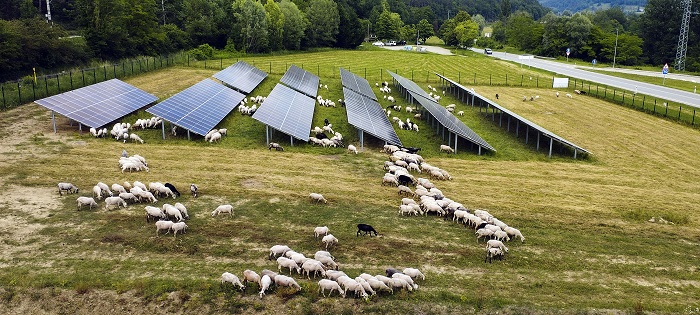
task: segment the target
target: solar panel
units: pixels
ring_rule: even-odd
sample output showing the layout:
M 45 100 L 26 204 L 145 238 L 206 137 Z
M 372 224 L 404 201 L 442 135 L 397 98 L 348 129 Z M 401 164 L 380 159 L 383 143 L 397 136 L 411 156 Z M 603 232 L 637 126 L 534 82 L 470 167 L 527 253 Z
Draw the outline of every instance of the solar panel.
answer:
M 96 128 L 101 127 L 158 100 L 155 96 L 117 79 L 112 79 L 35 101 L 37 104 L 87 126 Z
M 315 99 L 307 96 L 288 87 L 281 84 L 277 84 L 254 114 L 252 117 L 260 122 L 300 140 L 308 142 L 309 135 L 312 123 L 313 115 L 315 108 Z
M 213 75 L 213 77 L 238 90 L 244 94 L 248 94 L 254 89 L 266 78 L 268 74 L 242 61 L 240 61 Z
M 283 83 L 287 86 L 292 88 L 313 98 L 317 96 L 319 81 L 320 81 L 319 77 L 294 65 L 292 65 L 285 73 L 280 80 Z
M 340 70 L 342 85 L 356 92 L 361 94 L 374 100 L 378 100 L 371 87 L 367 80 L 356 75 L 342 68 Z
M 381 106 L 378 102 L 347 88 L 343 89 L 345 99 L 348 122 L 357 128 L 391 144 L 402 146 L 401 142 Z
M 565 139 L 536 124 L 501 106 L 484 97 L 477 93 L 472 89 L 468 89 L 460 84 L 439 74 L 436 73 L 439 77 L 447 81 L 466 92 L 472 94 L 476 97 L 496 108 L 506 114 L 518 120 L 532 128 L 547 136 L 555 139 L 560 142 L 572 147 L 580 151 L 588 153 L 590 152 Z
M 388 71 L 392 77 L 398 81 L 401 86 L 405 88 L 418 103 L 424 108 L 441 124 L 447 129 L 463 138 L 480 146 L 495 152 L 496 150 L 482 138 L 468 127 L 460 120 L 451 113 L 444 107 L 439 104 L 415 83 L 396 74 Z
M 238 92 L 228 88 L 210 79 L 205 79 L 146 110 L 147 112 L 160 117 L 176 125 L 200 135 L 204 135 L 212 129 L 232 111 L 241 101 L 245 96 Z

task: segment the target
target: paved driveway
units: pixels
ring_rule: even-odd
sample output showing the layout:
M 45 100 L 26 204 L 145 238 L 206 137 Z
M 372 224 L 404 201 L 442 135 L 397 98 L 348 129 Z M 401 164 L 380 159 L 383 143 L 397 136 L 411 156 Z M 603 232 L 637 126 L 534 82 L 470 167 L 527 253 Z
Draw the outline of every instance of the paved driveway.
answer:
M 451 50 L 442 47 L 434 46 L 421 45 L 417 47 L 422 47 L 427 49 L 428 52 L 434 53 L 442 55 L 455 55 L 449 51 Z M 380 46 L 383 48 L 391 50 L 403 50 L 405 46 Z M 414 50 L 415 49 L 416 45 L 413 45 Z

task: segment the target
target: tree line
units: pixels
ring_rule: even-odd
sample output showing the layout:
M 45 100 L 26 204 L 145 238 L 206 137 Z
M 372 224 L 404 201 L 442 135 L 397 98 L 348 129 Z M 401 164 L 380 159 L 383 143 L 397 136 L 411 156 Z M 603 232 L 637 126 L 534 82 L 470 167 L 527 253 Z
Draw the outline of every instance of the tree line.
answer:
M 568 47 L 572 57 L 629 65 L 673 63 L 682 12 L 679 0 L 650 0 L 643 14 L 626 14 L 619 8 L 590 12 L 556 15 L 533 0 L 329 0 L 51 0 L 52 24 L 44 22 L 45 0 L 0 0 L 0 61 L 0 79 L 16 78 L 18 74 L 28 74 L 32 67 L 51 69 L 84 63 L 90 60 L 113 60 L 143 55 L 152 56 L 190 49 L 195 58 L 207 58 L 217 49 L 243 53 L 261 53 L 309 49 L 317 47 L 355 48 L 366 38 L 405 40 L 410 43 L 436 35 L 449 46 L 462 47 L 479 46 L 497 48 L 507 46 L 535 54 L 554 57 L 562 56 Z M 699 69 L 700 41 L 696 40 L 700 25 L 692 19 L 686 66 L 691 72 Z M 489 25 L 493 30 L 491 37 L 482 37 L 483 29 Z

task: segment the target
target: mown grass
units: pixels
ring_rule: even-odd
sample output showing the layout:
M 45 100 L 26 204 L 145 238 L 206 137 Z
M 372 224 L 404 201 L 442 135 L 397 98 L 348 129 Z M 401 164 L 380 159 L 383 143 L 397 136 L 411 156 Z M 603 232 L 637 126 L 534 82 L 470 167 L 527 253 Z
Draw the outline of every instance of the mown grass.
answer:
M 33 104 L 1 114 L 0 135 L 21 136 L 6 127 L 19 120 L 36 121 L 35 131 L 9 151 L 0 165 L 4 190 L 30 189 L 55 194 L 54 183 L 66 180 L 78 185 L 87 194 L 92 185 L 136 180 L 170 182 L 184 192 L 192 181 L 200 186 L 201 198 L 179 197 L 190 211 L 189 233 L 175 238 L 170 234 L 156 236 L 153 224 L 145 222 L 142 204 L 119 210 L 75 211 L 75 195 L 52 197 L 59 205 L 46 207 L 47 217 L 35 217 L 7 203 L 0 203 L 3 218 L 18 218 L 43 226 L 28 238 L 17 238 L 11 230 L 4 234 L 10 241 L 0 245 L 13 256 L 0 256 L 3 307 L 10 308 L 28 292 L 49 288 L 72 290 L 87 296 L 100 291 L 133 292 L 147 304 L 170 303 L 168 296 L 175 290 L 183 297 L 185 309 L 195 312 L 213 304 L 218 313 L 230 312 L 301 313 L 575 313 L 630 312 L 641 309 L 656 313 L 679 313 L 696 306 L 700 282 L 697 272 L 698 221 L 697 162 L 700 138 L 696 130 L 590 97 L 557 98 L 547 89 L 476 86 L 481 95 L 501 94 L 499 103 L 594 153 L 591 159 L 574 160 L 567 156 L 549 159 L 482 116 L 477 110 L 457 102 L 466 115 L 461 118 L 499 151 L 481 156 L 468 152 L 447 156 L 436 151 L 442 139 L 424 125 L 419 133 L 397 130 L 406 145 L 421 146 L 428 163 L 447 169 L 455 180 L 435 183 L 449 197 L 471 208 L 484 208 L 527 236 L 526 243 L 509 242 L 510 252 L 506 260 L 484 264 L 483 250 L 469 229 L 435 217 L 402 217 L 397 214 L 398 197 L 394 188 L 379 185 L 385 155 L 378 153 L 379 141 L 370 142 L 360 155 L 349 154 L 343 149 L 324 149 L 302 144 L 288 145 L 288 138 L 276 133 L 273 139 L 285 145 L 284 153 L 266 150 L 264 128 L 249 117 L 231 113 L 222 124 L 230 133 L 220 144 L 205 143 L 195 136 L 191 142 L 182 134 L 162 140 L 160 129 L 137 132 L 147 141 L 144 145 L 92 138 L 59 119 L 59 136 L 51 135 L 50 115 Z M 307 255 L 322 248 L 311 232 L 316 225 L 328 225 L 341 242 L 332 250 L 344 271 L 355 276 L 361 272 L 377 274 L 387 267 L 418 267 L 428 276 L 417 292 L 375 297 L 369 301 L 320 297 L 313 281 L 298 280 L 304 289 L 298 295 L 278 289 L 259 301 L 253 285 L 241 293 L 218 283 L 222 271 L 240 274 L 243 269 L 277 269 L 267 258 L 268 247 L 284 243 Z M 212 69 L 172 68 L 129 79 L 130 83 L 163 99 L 214 73 Z M 358 140 L 353 128 L 346 124 L 344 108 L 316 108 L 314 126 L 328 118 L 350 143 Z M 147 157 L 152 171 L 148 173 L 121 174 L 115 164 L 122 149 Z M 376 238 L 355 236 L 355 223 L 370 223 L 384 235 Z M 321 77 L 329 86 L 327 99 L 343 98 L 338 77 Z M 226 203 L 234 204 L 234 216 L 210 217 L 211 209 Z M 281 75 L 273 73 L 252 95 L 267 95 Z M 309 192 L 322 192 L 330 204 L 318 206 L 307 201 Z M 646 221 L 653 216 L 672 221 L 675 225 L 654 224 Z M 522 95 L 541 94 L 539 101 L 521 102 Z M 149 114 L 140 112 L 123 120 L 132 122 Z
M 697 84 L 699 83 L 685 80 L 679 80 L 668 78 L 665 79 L 657 77 L 644 75 L 627 73 L 612 71 L 607 71 L 600 69 L 602 70 L 592 70 L 592 71 L 608 75 L 637 81 L 676 89 L 691 92 L 696 91 Z M 655 71 L 659 69 L 654 69 Z

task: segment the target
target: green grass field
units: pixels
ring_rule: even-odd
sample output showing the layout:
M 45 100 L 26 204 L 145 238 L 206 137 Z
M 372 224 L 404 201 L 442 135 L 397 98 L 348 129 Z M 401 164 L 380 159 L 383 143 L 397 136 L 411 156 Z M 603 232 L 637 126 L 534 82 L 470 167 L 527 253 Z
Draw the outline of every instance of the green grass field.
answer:
M 473 86 L 482 95 L 500 94 L 499 103 L 593 153 L 587 160 L 556 155 L 552 160 L 482 116 L 479 111 L 448 96 L 441 104 L 455 103 L 465 114 L 461 119 L 499 151 L 479 156 L 469 151 L 450 156 L 437 150 L 443 139 L 420 121 L 421 132 L 396 131 L 406 145 L 422 147 L 426 162 L 448 170 L 455 180 L 433 182 L 450 198 L 472 209 L 484 209 L 525 234 L 526 242 L 510 242 L 507 259 L 484 264 L 483 243 L 476 243 L 473 230 L 437 217 L 402 217 L 397 214 L 400 198 L 393 187 L 381 186 L 382 164 L 388 157 L 379 151 L 382 142 L 369 139 L 360 155 L 349 154 L 342 148 L 325 149 L 297 143 L 290 147 L 288 138 L 276 132 L 273 139 L 286 147 L 284 153 L 266 150 L 264 126 L 234 111 L 220 124 L 230 131 L 220 144 L 206 143 L 196 136 L 190 141 L 182 133 L 162 139 L 160 129 L 137 132 L 147 144 L 122 143 L 107 139 L 95 139 L 58 117 L 58 133 L 53 135 L 49 112 L 33 103 L 0 113 L 0 250 L 0 313 L 190 313 L 344 314 L 365 313 L 418 314 L 504 313 L 509 314 L 697 314 L 700 279 L 698 272 L 700 238 L 698 192 L 700 133 L 692 128 L 590 97 L 556 98 L 553 90 L 533 86 L 511 87 L 482 84 Z M 218 282 L 224 270 L 241 276 L 242 270 L 276 269 L 276 263 L 267 260 L 268 248 L 283 243 L 308 256 L 323 247 L 313 236 L 313 227 L 326 224 L 340 241 L 332 251 L 344 272 L 354 277 L 360 273 L 381 274 L 386 267 L 417 267 L 427 275 L 417 291 L 375 296 L 368 300 L 320 296 L 316 282 L 295 277 L 302 287 L 300 294 L 277 288 L 260 300 L 253 284 L 242 293 Z M 379 69 L 422 72 L 415 80 L 422 86 L 437 84 L 436 77 L 422 74 L 429 70 L 456 74 L 469 69 L 489 69 L 502 76 L 515 66 L 478 57 L 450 57 L 370 50 L 355 52 L 336 51 L 244 59 L 264 70 L 277 69 L 251 95 L 267 95 L 278 81 L 285 63 L 316 65 L 329 91 L 319 90 L 325 99 L 343 98 L 337 67 L 346 67 L 360 76 L 367 67 L 369 83 L 390 78 Z M 156 236 L 153 223 L 145 223 L 142 204 L 115 210 L 76 210 L 75 195 L 57 196 L 56 182 L 67 181 L 78 185 L 85 196 L 98 181 L 107 183 L 168 181 L 183 191 L 193 182 L 200 186 L 201 197 L 159 201 L 155 206 L 178 201 L 189 207 L 188 233 L 174 238 L 172 234 Z M 166 68 L 131 78 L 127 82 L 164 99 L 219 71 L 202 65 Z M 328 118 L 349 143 L 357 144 L 357 131 L 346 123 L 345 109 L 316 107 L 314 126 Z M 120 173 L 116 162 L 122 149 L 148 158 L 150 173 Z M 381 233 L 380 237 L 355 237 L 356 223 L 370 223 Z M 234 216 L 211 217 L 210 212 L 219 204 L 233 204 Z M 309 192 L 322 193 L 329 201 L 327 205 L 309 203 Z M 536 102 L 521 102 L 522 94 L 542 96 Z M 141 112 L 123 118 L 130 123 L 149 114 Z M 673 225 L 647 221 L 661 216 Z M 401 106 L 409 104 L 394 92 Z

